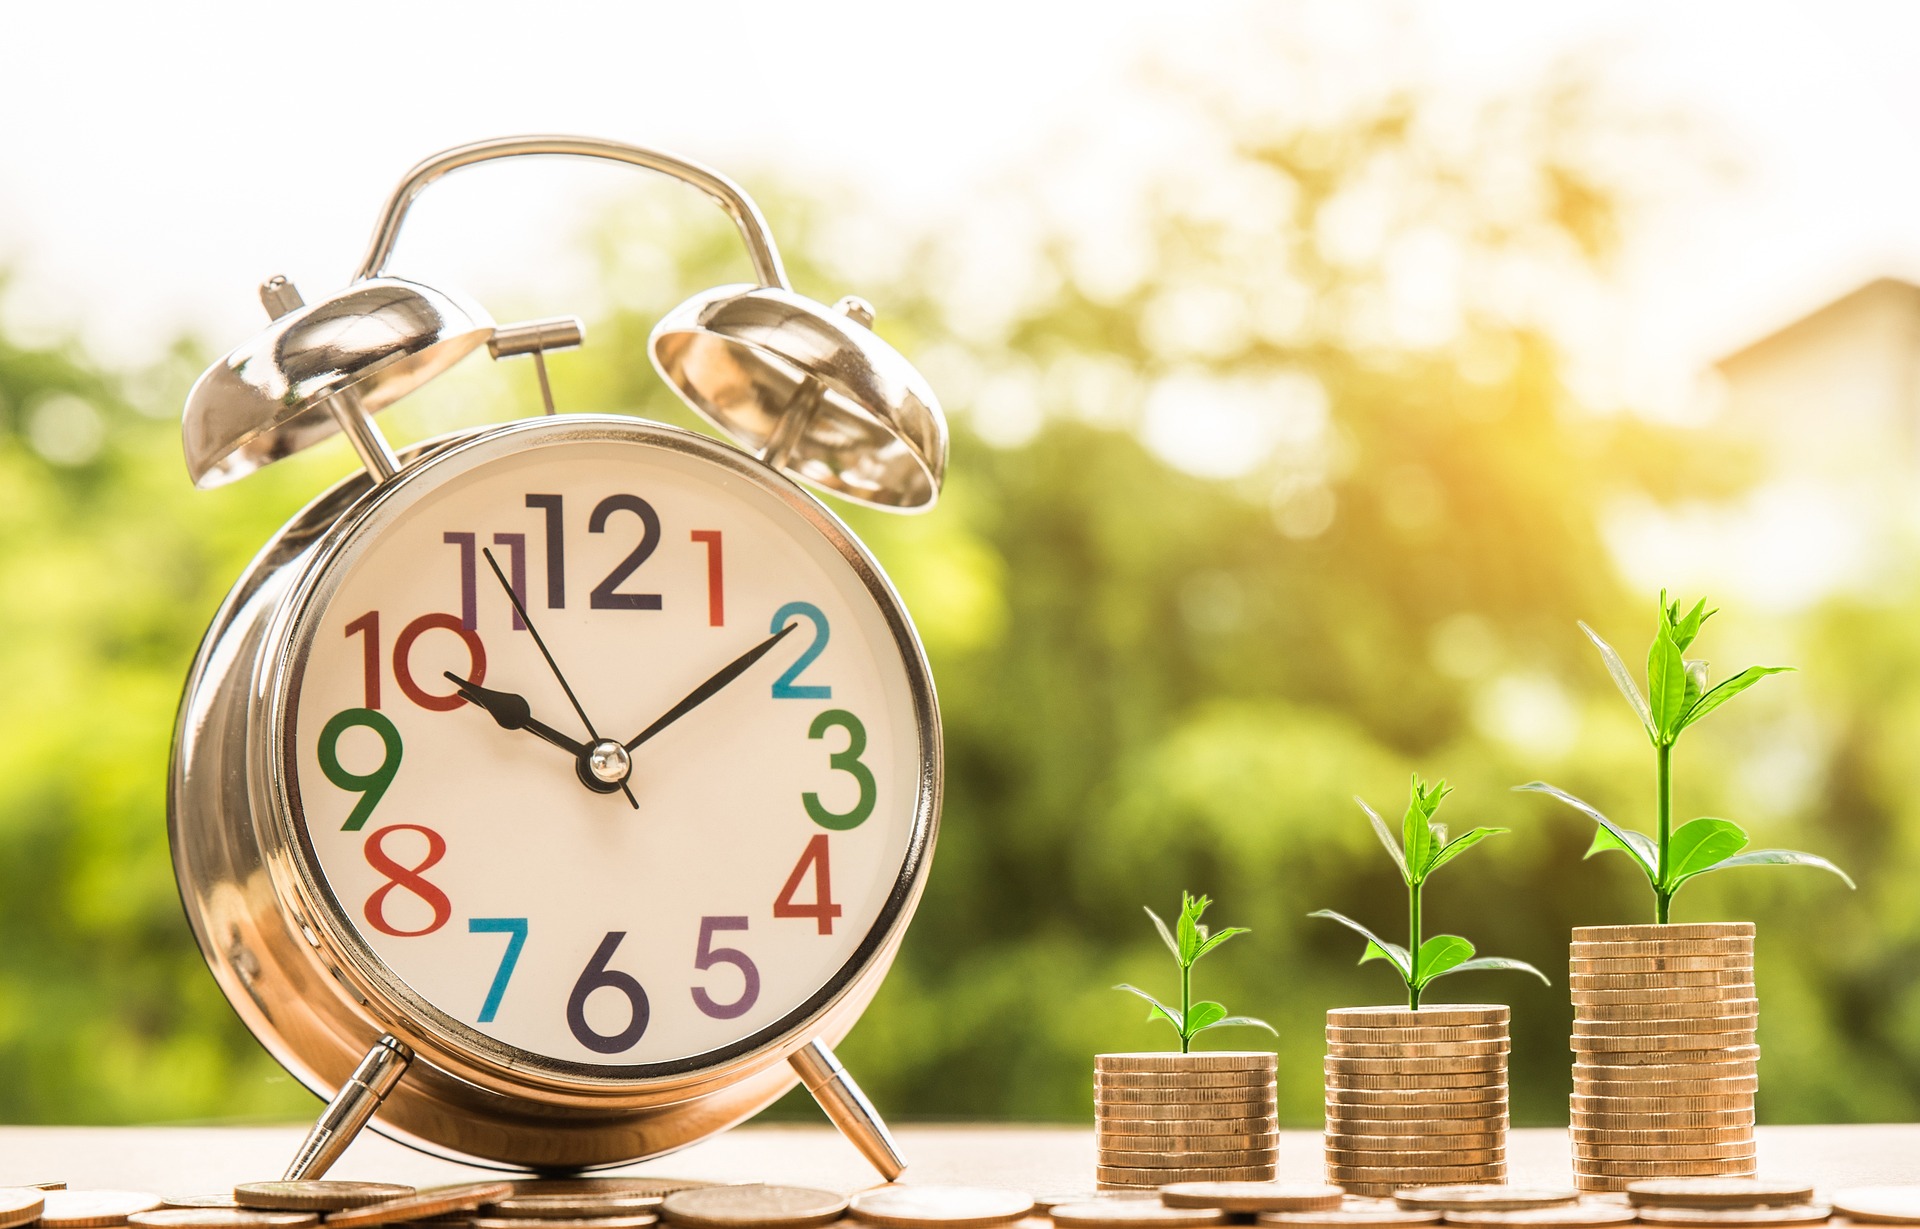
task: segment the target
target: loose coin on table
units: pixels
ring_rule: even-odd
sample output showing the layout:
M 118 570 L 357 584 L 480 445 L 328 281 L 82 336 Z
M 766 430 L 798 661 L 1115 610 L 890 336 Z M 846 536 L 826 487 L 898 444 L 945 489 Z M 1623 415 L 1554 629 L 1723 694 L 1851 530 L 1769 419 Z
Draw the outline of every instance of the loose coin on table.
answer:
M 489 1203 L 484 1210 L 491 1219 L 569 1219 L 627 1217 L 644 1214 L 650 1218 L 661 1207 L 666 1195 L 649 1191 L 632 1191 L 605 1190 L 597 1192 L 526 1194 L 515 1193 Z
M 811 1188 L 763 1184 L 711 1186 L 679 1191 L 666 1196 L 659 1209 L 662 1216 L 673 1224 L 699 1229 L 737 1229 L 751 1225 L 763 1229 L 804 1229 L 838 1220 L 847 1210 L 849 1201 L 835 1192 Z
M 1710 1208 L 1806 1205 L 1813 1201 L 1813 1187 L 1803 1183 L 1761 1181 L 1749 1178 L 1710 1178 L 1656 1179 L 1634 1181 L 1626 1188 L 1629 1202 L 1638 1206 L 1688 1207 Z
M 1493 1185 L 1464 1185 L 1449 1187 L 1435 1187 L 1397 1192 L 1393 1198 L 1402 1207 L 1446 1212 L 1467 1211 L 1519 1210 L 1575 1204 L 1580 1197 L 1572 1190 Z
M 1636 1219 L 1636 1210 L 1619 1204 L 1590 1201 L 1513 1210 L 1449 1211 L 1443 1218 L 1450 1225 L 1483 1227 L 1525 1226 L 1529 1229 L 1593 1229 L 1632 1222 Z
M 851 1202 L 850 1213 L 859 1220 L 890 1229 L 970 1229 L 1007 1223 L 1028 1216 L 1034 1204 L 1030 1194 L 1002 1188 L 944 1186 L 915 1186 L 892 1184 L 859 1193 Z
M 361 1207 L 328 1214 L 324 1222 L 332 1229 L 345 1229 L 425 1220 L 450 1213 L 473 1211 L 494 1200 L 512 1193 L 514 1184 L 507 1182 L 465 1184 L 425 1189 L 415 1194 Z
M 1920 1223 L 1920 1185 L 1885 1185 L 1879 1186 L 1850 1188 L 1837 1192 L 1831 1201 L 1834 1214 L 1856 1222 L 1869 1223 Z
M 465 1221 L 466 1229 L 646 1229 L 659 1223 L 657 1214 L 649 1212 L 624 1215 L 588 1217 L 562 1217 L 544 1218 L 476 1216 Z
M 1831 1209 L 1823 1204 L 1755 1207 L 1676 1207 L 1644 1206 L 1637 1209 L 1641 1223 L 1674 1226 L 1706 1226 L 1723 1225 L 1749 1227 L 1806 1225 L 1823 1223 L 1830 1218 Z
M 1236 1213 L 1298 1211 L 1324 1211 L 1339 1208 L 1345 1195 L 1339 1188 L 1320 1184 L 1305 1184 L 1262 1181 L 1203 1182 L 1170 1183 L 1160 1189 L 1160 1199 L 1168 1206 L 1187 1208 L 1214 1208 Z
M 164 1208 L 130 1215 L 127 1222 L 131 1229 L 310 1229 L 319 1224 L 319 1212 L 279 1211 L 242 1207 L 231 1208 Z
M 1057 1205 L 1051 1211 L 1054 1224 L 1062 1229 L 1131 1229 L 1135 1226 L 1145 1226 L 1151 1229 L 1197 1229 L 1226 1222 L 1226 1213 L 1216 1208 L 1187 1208 L 1170 1206 L 1148 1198 L 1098 1198 L 1088 1202 Z
M 209 1209 L 234 1208 L 241 1206 L 231 1193 L 212 1193 L 200 1195 L 170 1196 L 163 1198 L 163 1208 L 186 1208 Z
M 1287 1213 L 1262 1213 L 1257 1218 L 1259 1224 L 1270 1226 L 1285 1226 L 1291 1229 L 1347 1229 L 1351 1226 L 1369 1229 L 1410 1229 L 1415 1226 L 1431 1225 L 1440 1221 L 1440 1213 L 1400 1208 L 1390 1200 L 1350 1200 L 1339 1209 L 1317 1212 Z
M 1132 1191 L 1095 1190 L 1090 1189 L 1065 1192 L 1054 1192 L 1035 1196 L 1033 1214 L 1045 1215 L 1053 1208 L 1060 1205 L 1096 1202 L 1112 1199 L 1136 1201 L 1157 1200 L 1157 1192 L 1144 1190 Z
M 39 1219 L 45 1204 L 45 1193 L 37 1188 L 0 1188 L 0 1229 L 15 1229 L 19 1226 L 27 1225 Z
M 96 1229 L 100 1227 L 124 1225 L 131 1214 L 158 1209 L 162 1202 L 158 1196 L 140 1192 L 110 1190 L 60 1191 L 45 1192 L 40 1224 L 46 1229 Z
M 294 1211 L 341 1211 L 417 1194 L 415 1187 L 387 1183 L 314 1180 L 310 1181 L 280 1181 L 244 1183 L 235 1187 L 233 1195 L 239 1206 L 256 1209 Z

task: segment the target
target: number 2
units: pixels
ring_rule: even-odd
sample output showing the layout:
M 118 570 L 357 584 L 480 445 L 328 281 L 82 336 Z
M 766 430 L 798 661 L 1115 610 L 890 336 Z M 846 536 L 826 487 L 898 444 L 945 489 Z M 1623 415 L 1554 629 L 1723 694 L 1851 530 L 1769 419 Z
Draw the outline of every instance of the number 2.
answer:
M 814 625 L 815 638 L 794 662 L 772 685 L 772 699 L 831 699 L 831 687 L 827 685 L 801 685 L 797 683 L 799 677 L 823 652 L 829 640 L 829 626 L 825 614 L 808 602 L 794 601 L 783 606 L 774 614 L 769 631 L 778 633 L 794 618 L 805 618 Z

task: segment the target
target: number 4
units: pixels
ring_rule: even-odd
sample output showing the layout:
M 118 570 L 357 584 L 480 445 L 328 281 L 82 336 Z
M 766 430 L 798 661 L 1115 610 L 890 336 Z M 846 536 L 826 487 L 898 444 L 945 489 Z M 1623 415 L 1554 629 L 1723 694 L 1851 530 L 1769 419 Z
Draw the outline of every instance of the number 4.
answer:
M 830 935 L 833 931 L 833 919 L 841 917 L 842 907 L 831 900 L 827 834 L 821 832 L 811 838 L 773 905 L 774 918 L 811 918 L 817 921 L 819 935 Z M 795 902 L 794 897 L 808 871 L 812 867 L 814 900 L 810 903 Z

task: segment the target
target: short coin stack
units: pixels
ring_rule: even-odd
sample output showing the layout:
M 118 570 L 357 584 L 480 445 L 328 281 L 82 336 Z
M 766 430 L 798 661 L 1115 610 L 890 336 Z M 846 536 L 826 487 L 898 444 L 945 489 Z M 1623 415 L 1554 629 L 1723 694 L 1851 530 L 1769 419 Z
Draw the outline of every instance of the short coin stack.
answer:
M 1273 1052 L 1219 1052 L 1107 1054 L 1096 1056 L 1095 1105 L 1098 1156 L 1096 1177 L 1102 1188 L 1147 1188 L 1187 1181 L 1265 1181 L 1274 1178 L 1276 1159 L 1275 1079 L 1277 1059 Z
M 1503 1005 L 1451 1005 L 1419 1008 L 1354 1008 L 1329 1010 L 1327 1027 L 1325 1151 L 1328 1180 L 1356 1195 L 1385 1196 L 1409 1187 L 1504 1182 L 1508 1110 L 1507 1081 L 1509 1008 Z
M 1571 1123 L 1576 1178 L 1583 1191 L 1618 1191 L 1640 1178 L 1752 1175 L 1755 1171 L 1754 1102 L 1757 1085 L 1757 1002 L 1753 972 L 1754 927 L 1749 923 L 1584 927 L 1573 930 L 1570 983 L 1575 1012 L 1572 1045 L 1575 1055 Z

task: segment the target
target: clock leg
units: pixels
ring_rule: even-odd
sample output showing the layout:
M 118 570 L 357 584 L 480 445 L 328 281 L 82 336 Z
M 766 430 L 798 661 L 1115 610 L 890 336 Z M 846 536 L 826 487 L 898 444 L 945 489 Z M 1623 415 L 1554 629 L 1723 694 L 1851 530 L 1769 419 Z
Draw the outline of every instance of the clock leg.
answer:
M 287 1182 L 322 1177 L 373 1116 L 415 1057 L 410 1048 L 390 1036 L 382 1036 L 330 1101 L 283 1176 Z
M 887 1127 L 870 1102 L 827 1045 L 817 1039 L 791 1056 L 790 1062 L 830 1120 L 888 1181 L 896 1180 L 907 1166 Z

